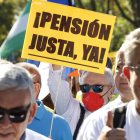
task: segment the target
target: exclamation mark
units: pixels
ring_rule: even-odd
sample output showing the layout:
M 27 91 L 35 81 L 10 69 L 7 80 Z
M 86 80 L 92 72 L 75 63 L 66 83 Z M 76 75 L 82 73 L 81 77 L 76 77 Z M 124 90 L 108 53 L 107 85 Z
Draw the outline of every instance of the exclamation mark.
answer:
M 36 15 L 35 21 L 33 26 L 34 28 L 38 28 L 39 21 L 40 17 L 40 13 L 37 12 Z
M 103 63 L 103 60 L 106 49 L 104 48 L 102 48 L 100 57 L 99 62 L 99 63 Z

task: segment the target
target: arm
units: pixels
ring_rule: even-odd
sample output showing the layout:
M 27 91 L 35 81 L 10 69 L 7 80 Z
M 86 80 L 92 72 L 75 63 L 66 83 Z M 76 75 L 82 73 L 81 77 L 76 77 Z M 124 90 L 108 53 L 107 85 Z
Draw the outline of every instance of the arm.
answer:
M 69 122 L 74 112 L 75 101 L 76 102 L 78 101 L 73 98 L 69 89 L 69 84 L 65 80 L 61 80 L 58 94 L 57 102 L 56 106 L 56 110 L 57 114 L 62 116 L 63 117 Z M 61 66 L 55 65 L 50 65 L 49 76 L 48 83 L 51 96 L 53 103 L 55 103 L 55 101 L 58 85 L 60 77 L 61 71 Z
M 54 70 L 60 70 L 61 68 L 61 66 L 59 65 L 52 64 L 53 71 Z

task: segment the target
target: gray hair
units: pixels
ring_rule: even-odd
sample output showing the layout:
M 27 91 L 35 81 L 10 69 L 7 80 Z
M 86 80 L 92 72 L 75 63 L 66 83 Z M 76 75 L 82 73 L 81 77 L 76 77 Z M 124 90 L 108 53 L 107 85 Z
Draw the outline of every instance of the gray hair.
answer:
M 36 65 L 25 62 L 19 62 L 21 63 L 17 63 L 16 65 L 26 69 L 28 72 L 29 70 L 29 72 L 32 76 L 33 83 L 34 82 L 38 82 L 40 85 L 41 87 L 41 77 L 38 67 Z
M 106 67 L 105 70 L 105 75 L 106 75 L 111 86 L 114 87 L 115 86 L 114 81 L 113 74 L 111 70 L 111 69 Z
M 132 56 L 134 56 L 134 50 L 138 47 L 140 47 L 140 38 L 139 40 L 135 39 L 133 39 L 127 42 L 127 46 L 125 52 L 124 51 L 125 59 L 125 64 L 129 66 L 133 65 L 132 64 Z
M 33 85 L 32 78 L 29 72 L 23 68 L 17 66 L 12 64 L 2 64 L 4 65 L 0 65 L 0 90 L 5 90 L 13 88 L 16 90 L 25 89 L 29 89 L 30 95 L 31 104 L 35 103 L 35 98 L 34 94 Z
M 135 40 L 133 39 L 138 40 L 140 39 L 140 28 L 138 28 L 136 29 L 134 31 L 130 32 L 130 34 L 125 37 L 125 41 L 124 42 L 118 51 L 116 55 L 116 60 L 117 60 L 119 52 L 121 51 L 121 52 L 125 53 L 125 52 L 128 48 L 128 43 L 130 46 L 130 40 L 132 44 L 132 40 Z M 127 59 L 126 57 L 125 61 Z M 128 51 L 129 51 L 129 50 L 128 49 Z M 116 64 L 117 64 L 117 63 L 116 62 Z
M 139 40 L 140 38 L 140 28 L 139 28 L 135 29 L 135 30 L 130 32 L 130 34 L 125 37 L 125 41 L 129 41 L 133 39 Z
M 113 73 L 112 73 L 111 69 L 106 67 L 105 70 L 104 76 L 105 74 L 108 79 L 109 83 L 113 88 L 115 86 L 114 83 Z M 84 79 L 83 78 L 83 77 L 88 71 L 81 70 L 81 79 Z M 84 80 L 82 80 L 82 81 L 83 81 Z
M 132 57 L 131 59 L 132 53 L 135 53 L 133 51 L 136 47 L 140 46 L 140 28 L 138 28 L 134 30 L 135 31 L 130 32 L 130 34 L 126 36 L 124 43 L 123 43 L 121 48 L 119 49 L 122 50 L 124 53 L 125 57 L 126 65 L 131 65 L 131 61 Z

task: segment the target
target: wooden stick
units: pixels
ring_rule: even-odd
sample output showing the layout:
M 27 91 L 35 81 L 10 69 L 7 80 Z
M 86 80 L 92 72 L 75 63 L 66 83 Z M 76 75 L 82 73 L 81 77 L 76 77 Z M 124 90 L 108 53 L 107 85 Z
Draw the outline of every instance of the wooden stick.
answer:
M 57 91 L 55 102 L 53 114 L 51 125 L 50 133 L 49 137 L 51 137 L 52 127 L 53 123 L 54 115 L 56 109 L 56 105 L 58 94 L 60 83 L 63 69 L 63 65 L 61 68 L 61 72 L 59 81 Z

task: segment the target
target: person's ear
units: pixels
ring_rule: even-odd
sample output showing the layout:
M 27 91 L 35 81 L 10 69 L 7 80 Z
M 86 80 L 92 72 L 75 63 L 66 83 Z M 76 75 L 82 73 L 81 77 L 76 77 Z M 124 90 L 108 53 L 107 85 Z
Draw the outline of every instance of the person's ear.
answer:
M 34 118 L 36 113 L 37 107 L 37 105 L 35 103 L 31 105 L 29 112 L 28 124 L 30 124 Z
M 113 88 L 112 86 L 111 89 L 109 91 L 109 97 L 108 97 L 110 101 L 112 98 L 113 94 L 115 90 L 114 86 Z
M 38 83 L 34 83 L 34 87 L 35 99 L 38 95 L 40 90 L 40 84 Z
M 123 68 L 123 72 L 126 77 L 129 82 L 130 80 L 130 71 L 128 66 L 124 66 Z

